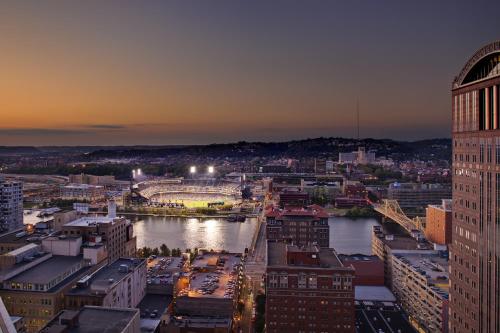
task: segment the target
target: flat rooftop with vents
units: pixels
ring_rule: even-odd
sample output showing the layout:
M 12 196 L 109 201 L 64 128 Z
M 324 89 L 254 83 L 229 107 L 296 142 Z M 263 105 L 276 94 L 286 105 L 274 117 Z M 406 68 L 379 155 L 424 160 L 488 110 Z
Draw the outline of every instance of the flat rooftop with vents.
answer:
M 321 248 L 316 245 L 300 246 L 277 242 L 268 242 L 268 266 L 290 266 L 301 267 L 324 268 L 328 268 L 343 267 L 343 266 L 336 253 L 333 249 Z
M 110 264 L 101 268 L 92 274 L 84 277 L 78 281 L 77 286 L 70 290 L 67 294 L 70 295 L 88 295 L 105 294 L 114 286 L 119 283 L 130 274 L 132 273 L 133 269 L 141 264 L 145 264 L 145 259 L 137 259 L 121 258 Z
M 87 306 L 78 311 L 73 311 L 65 310 L 61 312 L 39 332 L 46 333 L 119 333 L 125 332 L 130 333 L 140 333 L 139 309 L 112 308 Z
M 23 272 L 14 276 L 5 282 L 4 283 L 4 288 L 12 290 L 41 291 L 49 291 L 61 285 L 63 285 L 65 280 L 72 277 L 76 273 L 78 273 L 90 268 L 84 264 L 83 256 L 61 256 L 53 256 L 33 267 L 27 269 Z
M 91 226 L 97 224 L 102 224 L 113 223 L 115 219 L 120 219 L 118 218 L 112 218 L 105 216 L 89 216 L 85 217 L 82 217 L 73 221 L 67 223 L 63 226 L 74 227 L 82 227 Z

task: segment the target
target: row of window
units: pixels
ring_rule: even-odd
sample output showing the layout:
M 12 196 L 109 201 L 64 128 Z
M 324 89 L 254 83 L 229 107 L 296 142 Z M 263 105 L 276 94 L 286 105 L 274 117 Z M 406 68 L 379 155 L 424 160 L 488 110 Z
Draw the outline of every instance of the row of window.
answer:
M 458 132 L 482 130 L 487 130 L 500 129 L 500 111 L 499 107 L 500 95 L 500 85 L 488 87 L 482 89 L 464 93 L 453 97 L 452 115 L 453 127 L 453 132 Z
M 312 275 L 308 276 L 305 274 L 299 274 L 297 281 L 297 288 L 302 289 L 318 289 L 317 280 L 317 275 Z M 334 275 L 332 279 L 332 283 L 331 287 L 335 290 L 352 290 L 352 276 L 340 276 Z M 288 275 L 269 274 L 268 279 L 268 286 L 271 288 L 285 288 L 285 289 L 289 287 L 288 279 Z M 295 285 L 291 285 L 292 288 L 295 288 Z

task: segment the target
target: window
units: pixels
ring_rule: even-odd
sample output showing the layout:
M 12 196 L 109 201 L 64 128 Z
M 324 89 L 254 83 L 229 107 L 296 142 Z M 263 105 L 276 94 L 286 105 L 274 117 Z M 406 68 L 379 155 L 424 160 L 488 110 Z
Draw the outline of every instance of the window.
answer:
M 276 274 L 273 274 L 269 275 L 269 287 L 272 288 L 277 288 L 278 284 L 278 276 Z
M 307 277 L 304 273 L 300 273 L 298 277 L 298 288 L 307 288 Z
M 282 275 L 280 276 L 279 287 L 282 288 L 288 288 L 288 276 L 286 275 Z
M 486 90 L 483 89 L 479 90 L 479 130 L 483 130 L 486 128 L 485 124 L 486 108 L 485 95 L 485 91 Z
M 309 278 L 309 288 L 314 289 L 318 288 L 317 287 L 317 277 L 315 275 L 311 275 Z

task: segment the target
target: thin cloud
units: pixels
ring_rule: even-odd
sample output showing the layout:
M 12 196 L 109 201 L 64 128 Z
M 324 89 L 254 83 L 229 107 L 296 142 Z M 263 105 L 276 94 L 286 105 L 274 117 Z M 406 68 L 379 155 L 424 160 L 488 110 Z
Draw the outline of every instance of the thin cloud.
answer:
M 116 124 L 93 124 L 89 125 L 84 125 L 83 127 L 91 129 L 123 129 L 127 128 L 127 126 Z
M 66 129 L 44 128 L 0 128 L 0 136 L 54 136 L 77 135 L 82 135 L 91 134 L 91 132 L 89 131 L 73 129 Z

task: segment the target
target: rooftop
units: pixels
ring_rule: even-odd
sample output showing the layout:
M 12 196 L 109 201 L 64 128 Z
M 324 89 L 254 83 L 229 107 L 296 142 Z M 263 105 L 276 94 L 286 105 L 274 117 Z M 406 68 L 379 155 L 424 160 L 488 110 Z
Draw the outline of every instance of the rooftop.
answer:
M 67 223 L 63 226 L 82 227 L 88 226 L 92 225 L 97 224 L 102 224 L 113 223 L 115 219 L 120 219 L 118 218 L 112 218 L 105 216 L 85 216 L 87 217 L 82 217 L 73 221 Z
M 27 233 L 24 228 L 20 228 L 20 229 L 0 235 L 0 244 L 5 243 L 12 244 L 14 243 L 23 245 L 21 244 L 27 243 L 31 241 L 39 241 L 40 239 L 41 238 L 46 236 L 46 234 L 32 233 Z
M 381 261 L 378 256 L 374 255 L 358 254 L 338 254 L 339 258 L 341 261 L 360 262 L 368 262 L 377 261 L 377 262 Z
M 104 187 L 99 185 L 81 184 L 69 184 L 62 187 L 69 189 L 100 189 Z
M 61 312 L 40 331 L 44 333 L 97 333 L 122 333 L 130 325 L 135 316 L 138 316 L 139 309 L 109 308 L 103 307 L 85 306 L 79 311 L 71 311 L 65 310 Z M 77 316 L 77 325 L 72 325 L 68 322 Z
M 239 270 L 241 261 L 241 254 L 210 252 L 198 256 L 191 265 L 192 269 L 190 279 L 189 289 L 181 292 L 180 296 L 212 298 L 221 298 L 232 299 L 235 293 L 237 287 Z
M 185 262 L 184 258 L 180 257 L 157 257 L 153 259 L 148 259 L 147 268 L 148 266 L 147 279 L 147 284 L 172 284 L 174 279 L 174 274 L 177 274 L 181 272 Z
M 432 245 L 425 241 L 418 242 L 415 238 L 405 234 L 390 234 L 384 233 L 380 227 L 376 226 L 373 229 L 374 234 L 386 245 L 393 250 L 432 250 Z
M 175 316 L 171 322 L 174 325 L 178 327 L 201 328 L 225 328 L 229 329 L 231 326 L 232 320 L 229 318 L 200 317 L 186 316 Z
M 322 268 L 343 267 L 343 266 L 336 253 L 333 249 L 321 248 L 315 245 L 303 246 L 290 245 L 279 242 L 268 242 L 267 246 L 268 248 L 268 266 L 294 266 L 318 268 Z M 287 253 L 302 253 L 306 254 L 309 253 L 314 253 L 319 256 L 319 266 L 303 265 L 297 264 L 287 264 Z
M 439 205 L 429 205 L 427 206 L 435 209 L 442 210 L 446 212 L 451 212 L 452 210 L 452 200 L 450 199 L 442 199 L 442 203 Z
M 320 206 L 316 205 L 312 205 L 304 207 L 286 206 L 284 208 L 280 208 L 272 206 L 270 208 L 266 213 L 266 217 L 272 217 L 281 218 L 287 216 L 297 216 L 319 218 L 327 218 L 330 216 L 325 209 Z
M 421 254 L 417 253 L 403 254 L 398 253 L 394 255 L 401 261 L 407 265 L 411 266 L 415 271 L 426 277 L 427 281 L 435 288 L 437 288 L 447 293 L 449 288 L 449 272 L 448 268 L 449 264 L 447 258 L 442 257 L 437 254 Z
M 70 266 L 74 266 L 83 261 L 82 256 L 62 256 L 56 255 L 29 269 L 9 279 L 8 282 L 39 284 L 47 284 L 59 276 L 68 271 Z
M 383 302 L 396 302 L 396 299 L 392 292 L 385 286 L 355 286 L 355 301 L 369 301 L 376 302 L 374 301 Z
M 144 262 L 144 259 L 138 259 L 120 258 L 111 264 L 101 268 L 92 274 L 81 279 L 75 287 L 68 292 L 69 295 L 77 295 L 104 294 L 109 290 L 109 288 L 119 283 L 123 279 L 131 273 L 130 267 L 135 267 Z M 129 266 L 129 269 L 123 269 L 124 265 Z M 80 281 L 87 281 L 91 280 L 86 283 Z

